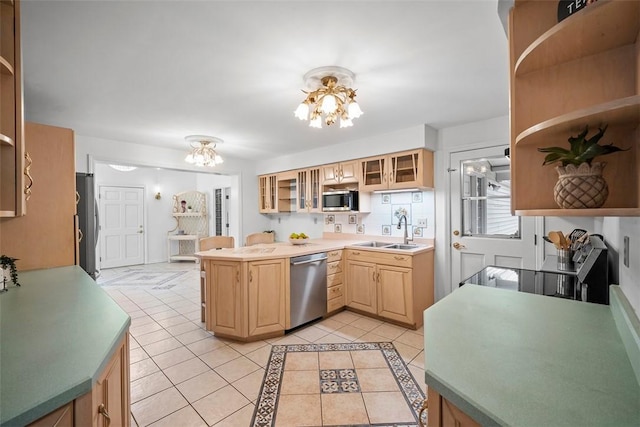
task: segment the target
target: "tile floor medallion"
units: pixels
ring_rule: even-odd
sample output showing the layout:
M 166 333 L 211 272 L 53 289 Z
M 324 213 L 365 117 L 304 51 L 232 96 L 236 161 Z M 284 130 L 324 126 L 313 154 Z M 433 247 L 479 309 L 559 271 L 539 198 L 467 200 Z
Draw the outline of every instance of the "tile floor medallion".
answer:
M 98 278 L 97 283 L 101 286 L 146 286 L 156 290 L 170 289 L 178 283 L 169 283 L 188 273 L 188 271 L 151 271 L 147 269 L 138 270 L 134 269 L 125 270 L 114 278 Z
M 332 426 L 343 425 L 418 426 L 419 411 L 425 395 L 396 349 L 391 342 L 356 342 L 349 343 L 273 345 L 251 423 L 255 427 L 289 425 Z M 306 412 L 299 409 L 310 404 L 310 411 Z

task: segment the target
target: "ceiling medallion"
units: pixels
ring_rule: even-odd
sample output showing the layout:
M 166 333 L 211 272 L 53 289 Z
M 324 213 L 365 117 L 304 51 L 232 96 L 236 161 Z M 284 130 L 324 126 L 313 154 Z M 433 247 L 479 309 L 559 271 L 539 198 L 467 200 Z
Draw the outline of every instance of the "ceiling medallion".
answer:
M 345 68 L 334 66 L 315 68 L 304 75 L 304 80 L 308 90 L 302 90 L 308 96 L 297 108 L 293 115 L 301 120 L 310 120 L 309 127 L 322 128 L 322 120 L 328 125 L 333 124 L 340 117 L 340 128 L 353 126 L 352 120 L 364 114 L 355 100 L 356 90 L 351 88 L 355 77 L 354 73 Z
M 215 150 L 217 144 L 222 144 L 223 140 L 215 137 L 202 135 L 191 135 L 184 138 L 191 145 L 191 150 L 185 158 L 185 162 L 199 166 L 204 166 L 213 167 L 219 164 L 223 163 L 223 159 Z

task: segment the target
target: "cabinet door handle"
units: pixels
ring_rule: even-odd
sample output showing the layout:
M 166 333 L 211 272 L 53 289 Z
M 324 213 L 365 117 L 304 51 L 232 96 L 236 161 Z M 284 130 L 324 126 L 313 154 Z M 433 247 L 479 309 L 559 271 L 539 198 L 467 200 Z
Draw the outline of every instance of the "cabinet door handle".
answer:
M 236 280 L 239 284 L 240 280 L 240 273 L 238 270 L 236 276 Z
M 406 260 L 406 258 L 401 256 L 394 256 L 394 259 L 399 260 Z
M 336 251 L 334 252 L 330 252 L 329 254 L 330 256 L 334 256 L 338 255 L 338 252 Z
M 24 175 L 29 179 L 29 183 L 24 187 L 25 200 L 29 200 L 30 197 L 32 192 L 31 189 L 33 185 L 34 182 L 32 176 L 30 175 L 30 171 L 32 164 L 32 159 L 27 151 L 26 153 L 25 151 L 25 160 L 26 164 L 24 170 Z
M 362 254 L 358 251 L 353 251 L 352 254 L 355 255 L 359 255 Z
M 376 281 L 376 272 L 374 271 L 372 277 L 372 279 L 375 283 Z
M 249 282 L 252 282 L 252 270 L 249 270 Z
M 109 414 L 104 404 L 100 404 L 98 408 L 98 412 L 104 416 L 110 423 L 111 420 Z

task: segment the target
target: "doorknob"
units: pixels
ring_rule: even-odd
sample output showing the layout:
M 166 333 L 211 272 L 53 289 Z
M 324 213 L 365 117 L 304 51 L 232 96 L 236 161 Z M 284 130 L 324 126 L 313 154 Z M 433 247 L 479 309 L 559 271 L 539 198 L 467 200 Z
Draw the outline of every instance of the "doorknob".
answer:
M 460 242 L 455 242 L 454 244 L 453 242 L 453 247 L 458 250 L 465 249 L 466 249 L 466 246 L 462 244 L 458 243 Z
M 139 233 L 143 233 L 143 230 L 142 229 L 137 232 Z
M 454 230 L 453 233 L 454 236 L 456 236 L 460 235 L 460 232 L 458 230 Z

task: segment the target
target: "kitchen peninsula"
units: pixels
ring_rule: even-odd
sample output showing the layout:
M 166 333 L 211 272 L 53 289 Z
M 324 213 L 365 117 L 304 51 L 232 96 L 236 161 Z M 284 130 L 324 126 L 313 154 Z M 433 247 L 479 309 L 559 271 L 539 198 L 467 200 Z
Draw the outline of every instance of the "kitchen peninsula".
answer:
M 2 394 L 0 398 L 0 426 L 43 426 L 47 425 L 68 426 L 89 426 L 102 425 L 106 418 L 113 425 L 128 426 L 130 422 L 129 383 L 129 317 L 80 267 L 71 266 L 19 272 L 20 288 L 14 287 L 0 296 L 0 332 L 2 337 L 0 377 Z
M 327 253 L 327 316 L 346 307 L 356 312 L 394 322 L 415 329 L 422 325 L 422 311 L 433 304 L 433 244 L 424 244 L 406 248 L 374 247 L 363 247 L 361 242 L 353 240 L 313 239 L 303 245 L 294 245 L 287 243 L 264 244 L 240 248 L 203 251 L 195 254 L 201 258 L 204 267 L 202 293 L 206 327 L 216 335 L 243 341 L 252 341 L 282 335 L 291 328 L 290 307 L 290 261 L 292 257 L 321 253 Z

